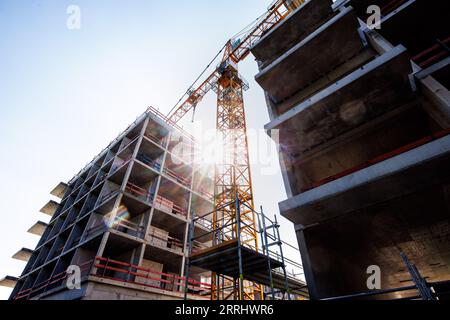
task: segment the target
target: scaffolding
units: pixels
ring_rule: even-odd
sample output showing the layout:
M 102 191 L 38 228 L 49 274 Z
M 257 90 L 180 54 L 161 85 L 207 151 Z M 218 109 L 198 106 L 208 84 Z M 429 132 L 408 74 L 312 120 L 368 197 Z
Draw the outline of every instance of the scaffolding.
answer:
M 191 268 L 199 268 L 206 271 L 210 271 L 217 276 L 215 280 L 211 279 L 211 299 L 232 300 L 245 300 L 250 298 L 245 291 L 248 282 L 256 283 L 268 289 L 254 299 L 275 299 L 281 294 L 283 299 L 291 299 L 292 294 L 307 296 L 306 285 L 292 276 L 288 276 L 286 268 L 286 260 L 284 256 L 279 230 L 280 226 L 275 215 L 273 220 L 268 218 L 261 209 L 260 213 L 245 204 L 237 195 L 234 201 L 223 204 L 224 207 L 235 206 L 235 217 L 223 224 L 215 224 L 210 231 L 199 234 L 194 234 L 194 226 L 198 222 L 207 220 L 223 208 L 217 208 L 213 211 L 197 216 L 192 211 L 192 218 L 189 225 L 187 248 L 187 258 L 185 262 L 185 278 L 188 278 Z M 255 233 L 259 234 L 262 246 L 261 250 L 242 241 L 241 237 L 243 228 L 253 228 Z M 258 224 L 256 228 L 241 219 L 240 209 L 243 205 L 257 217 Z M 196 240 L 212 234 L 219 242 L 211 247 L 198 247 Z M 187 282 L 184 289 L 184 298 L 187 299 L 190 289 Z M 279 252 L 270 251 L 270 248 L 276 246 Z

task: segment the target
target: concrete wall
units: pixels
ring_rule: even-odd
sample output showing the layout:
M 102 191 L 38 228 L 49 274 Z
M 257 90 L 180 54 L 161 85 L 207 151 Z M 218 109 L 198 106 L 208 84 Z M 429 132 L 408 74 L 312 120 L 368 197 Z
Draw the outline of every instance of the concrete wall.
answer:
M 264 127 L 279 145 L 281 165 L 288 198 L 280 204 L 280 212 L 295 224 L 300 250 L 311 297 L 318 299 L 367 291 L 367 267 L 374 264 L 381 267 L 383 289 L 410 285 L 411 281 L 399 254 L 403 251 L 429 281 L 450 280 L 449 257 L 449 219 L 450 215 L 448 163 L 449 159 L 450 97 L 448 90 L 449 64 L 448 58 L 427 66 L 409 59 L 437 42 L 435 38 L 442 38 L 446 19 L 441 1 L 435 8 L 425 1 L 405 0 L 395 10 L 383 11 L 381 30 L 369 30 L 365 24 L 367 6 L 371 4 L 385 5 L 388 1 L 341 1 L 332 5 L 326 0 L 311 0 L 265 36 L 253 49 L 260 71 L 256 79 L 264 89 L 271 122 Z M 433 16 L 433 22 L 423 28 L 418 23 L 425 16 Z M 397 294 L 389 298 L 403 297 Z

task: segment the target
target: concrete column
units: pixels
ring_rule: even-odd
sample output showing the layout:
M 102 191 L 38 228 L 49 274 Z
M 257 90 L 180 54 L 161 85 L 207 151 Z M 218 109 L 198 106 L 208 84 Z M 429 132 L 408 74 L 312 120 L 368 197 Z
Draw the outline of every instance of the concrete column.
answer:
M 305 229 L 304 225 L 296 225 L 295 228 L 298 244 L 299 249 L 301 254 L 303 268 L 307 284 L 310 297 L 311 300 L 315 300 L 319 299 L 318 292 L 317 293 L 316 283 L 308 250 L 304 233 Z

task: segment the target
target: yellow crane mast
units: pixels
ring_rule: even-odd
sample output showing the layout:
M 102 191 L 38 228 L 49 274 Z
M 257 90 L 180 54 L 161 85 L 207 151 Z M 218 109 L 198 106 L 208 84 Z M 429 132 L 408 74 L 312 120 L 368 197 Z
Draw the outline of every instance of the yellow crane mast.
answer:
M 223 145 L 223 157 L 220 162 L 215 164 L 214 191 L 215 210 L 212 223 L 213 230 L 221 230 L 221 232 L 214 232 L 213 245 L 218 245 L 223 242 L 237 238 L 237 231 L 235 227 L 226 228 L 227 225 L 237 225 L 232 223 L 236 216 L 237 208 L 234 204 L 237 195 L 239 197 L 240 209 L 240 218 L 244 225 L 240 231 L 241 244 L 258 251 L 258 244 L 257 227 L 254 213 L 250 208 L 254 208 L 251 174 L 250 168 L 243 92 L 248 89 L 248 85 L 238 72 L 238 64 L 250 54 L 250 49 L 261 37 L 288 16 L 290 12 L 302 4 L 305 0 L 277 0 L 269 8 L 249 29 L 243 36 L 231 39 L 226 43 L 222 60 L 218 67 L 195 89 L 188 90 L 186 99 L 171 110 L 168 117 L 169 123 L 175 124 L 189 112 L 195 109 L 198 104 L 211 89 L 217 94 L 217 105 L 216 128 L 219 137 Z M 263 293 L 262 286 L 240 279 L 235 289 L 229 296 L 233 295 L 241 300 L 248 300 L 263 299 Z M 219 288 L 225 281 L 223 276 L 213 274 L 211 300 L 219 299 Z M 223 300 L 229 297 L 222 296 Z

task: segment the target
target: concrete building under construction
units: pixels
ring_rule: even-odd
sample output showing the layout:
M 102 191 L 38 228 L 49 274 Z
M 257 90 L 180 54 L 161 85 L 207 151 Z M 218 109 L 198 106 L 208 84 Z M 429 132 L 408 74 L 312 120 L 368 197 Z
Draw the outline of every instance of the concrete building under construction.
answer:
M 192 156 L 195 145 L 192 137 L 178 129 L 168 125 L 163 115 L 150 108 L 72 179 L 67 183 L 60 183 L 50 194 L 62 199 L 59 203 L 51 200 L 40 211 L 52 217 L 49 223 L 38 222 L 28 231 L 42 237 L 34 250 L 23 248 L 14 257 L 28 262 L 20 278 L 7 277 L 2 281 L 3 285 L 14 287 L 10 299 L 18 300 L 25 299 L 184 299 L 183 278 L 187 233 L 191 211 L 200 214 L 211 211 L 213 207 L 213 184 L 206 172 L 195 167 Z M 190 271 L 188 299 L 209 299 L 209 283 L 205 282 L 211 273 L 195 270 Z M 68 276 L 67 269 L 71 265 L 79 267 L 81 272 L 81 290 L 68 290 L 67 283 Z M 210 230 L 210 221 L 206 219 L 196 219 L 194 233 L 198 234 Z M 207 248 L 211 242 L 211 235 L 196 239 L 193 250 Z
M 445 1 L 399 0 L 348 0 L 342 1 L 312 0 L 307 2 L 269 32 L 251 49 L 261 69 L 255 78 L 265 91 L 270 120 L 265 129 L 279 145 L 280 161 L 288 199 L 279 204 L 281 214 L 294 223 L 311 299 L 321 299 L 367 292 L 367 267 L 375 265 L 381 268 L 381 289 L 401 288 L 412 284 L 411 276 L 402 259 L 401 253 L 413 262 L 423 277 L 436 293 L 447 291 L 450 278 L 450 129 L 450 66 L 448 16 Z M 367 7 L 376 4 L 381 10 L 381 29 L 368 28 Z M 376 298 L 415 298 L 417 289 L 387 292 Z
M 151 107 L 72 179 L 67 183 L 60 183 L 51 193 L 61 201 L 49 201 L 40 211 L 51 216 L 50 223 L 38 222 L 28 231 L 41 237 L 35 250 L 23 248 L 13 257 L 28 262 L 21 276 L 4 278 L 0 284 L 14 288 L 10 299 L 229 299 L 248 300 L 297 298 L 444 299 L 450 290 L 450 172 L 448 168 L 450 160 L 450 43 L 445 1 L 405 0 L 276 0 L 257 21 L 228 41 L 216 57 L 223 56 L 216 68 L 197 88 L 194 83 L 166 117 Z M 254 206 L 243 92 L 249 87 L 238 71 L 238 66 L 251 52 L 255 56 L 260 70 L 255 79 L 264 89 L 270 120 L 265 129 L 278 145 L 281 168 L 288 199 L 279 204 L 280 212 L 294 224 L 302 260 L 309 293 L 304 282 L 287 272 L 277 218 L 269 219 Z M 195 140 L 176 124 L 211 91 L 217 94 L 216 130 L 223 134 L 224 159 L 215 164 L 214 177 L 194 163 Z M 81 273 L 81 290 L 70 290 L 69 269 L 75 265 Z M 381 276 L 381 287 L 371 292 L 367 281 L 373 270 Z M 214 59 L 196 80 L 201 78 Z

